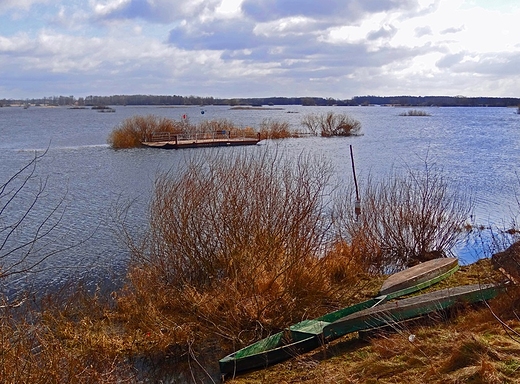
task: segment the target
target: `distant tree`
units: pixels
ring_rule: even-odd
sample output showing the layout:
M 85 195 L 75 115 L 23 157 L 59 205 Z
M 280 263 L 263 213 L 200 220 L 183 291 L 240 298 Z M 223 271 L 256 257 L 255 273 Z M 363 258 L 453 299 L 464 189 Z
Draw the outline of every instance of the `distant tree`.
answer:
M 316 106 L 316 102 L 314 98 L 310 98 L 306 97 L 307 98 L 302 98 L 301 101 L 302 106 Z

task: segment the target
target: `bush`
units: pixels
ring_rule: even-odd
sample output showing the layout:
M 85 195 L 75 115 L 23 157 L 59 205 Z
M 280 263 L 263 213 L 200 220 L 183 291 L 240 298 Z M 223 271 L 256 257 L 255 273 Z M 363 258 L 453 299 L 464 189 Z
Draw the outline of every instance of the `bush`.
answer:
M 339 136 L 351 136 L 359 134 L 361 128 L 361 124 L 360 122 L 345 114 L 336 114 L 332 112 L 329 112 L 325 114 L 307 114 L 302 120 L 302 125 L 308 129 L 312 134 L 324 137 Z
M 150 141 L 154 132 L 182 133 L 190 128 L 189 122 L 184 121 L 177 122 L 170 119 L 153 115 L 145 116 L 134 116 L 126 119 L 109 134 L 108 142 L 112 147 L 118 149 L 139 147 L 143 141 Z
M 175 177 L 164 175 L 157 180 L 150 212 L 150 230 L 144 245 L 133 245 L 134 255 L 130 274 L 132 295 L 148 313 L 160 313 L 176 324 L 202 323 L 201 331 L 243 344 L 305 318 L 321 315 L 353 294 L 358 271 L 348 260 L 348 248 L 336 247 L 328 252 L 331 218 L 324 196 L 331 173 L 329 165 L 320 160 L 304 156 L 293 162 L 265 152 L 250 154 L 233 152 L 229 157 L 219 156 L 190 161 L 182 175 Z
M 291 130 L 288 122 L 284 121 L 284 122 L 276 120 L 270 119 L 265 119 L 261 122 L 260 129 L 260 135 L 261 139 L 282 139 L 286 138 L 297 137 L 297 133 Z
M 409 110 L 409 111 L 399 114 L 399 116 L 431 116 L 430 114 L 424 111 L 420 110 Z
M 463 192 L 456 192 L 449 189 L 447 181 L 440 172 L 426 166 L 424 171 L 420 172 L 409 171 L 405 174 L 396 174 L 386 180 L 377 183 L 369 179 L 361 192 L 362 206 L 361 215 L 356 219 L 355 214 L 351 208 L 354 204 L 353 196 L 350 200 L 350 207 L 344 205 L 336 211 L 341 213 L 339 220 L 342 236 L 350 241 L 352 245 L 367 257 L 375 271 L 388 272 L 402 269 L 433 258 L 446 256 L 464 235 L 463 228 L 470 216 L 472 204 L 470 198 Z

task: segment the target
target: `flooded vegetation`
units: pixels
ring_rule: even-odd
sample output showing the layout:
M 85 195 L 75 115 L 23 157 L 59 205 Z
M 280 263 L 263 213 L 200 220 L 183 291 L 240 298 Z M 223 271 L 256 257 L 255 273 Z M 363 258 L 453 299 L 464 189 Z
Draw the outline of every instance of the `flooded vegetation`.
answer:
M 57 382 L 112 383 L 124 381 L 219 381 L 218 359 L 228 353 L 283 329 L 289 324 L 317 316 L 376 295 L 385 272 L 400 270 L 437 255 L 447 255 L 465 236 L 463 225 L 471 210 L 471 200 L 448 189 L 440 171 L 427 167 L 423 173 L 394 174 L 389 181 L 368 182 L 363 189 L 364 202 L 361 218 L 356 218 L 353 210 L 355 193 L 333 184 L 331 164 L 322 158 L 303 154 L 296 160 L 264 149 L 254 153 L 240 152 L 195 156 L 188 160 L 177 175 L 166 173 L 157 176 L 149 209 L 149 226 L 141 237 L 132 236 L 123 222 L 119 223 L 119 235 L 131 252 L 131 260 L 123 287 L 106 295 L 98 291 L 88 293 L 79 285 L 70 285 L 59 292 L 33 301 L 26 296 L 14 302 L 5 297 L 1 306 L 2 362 L 1 375 L 5 382 L 47 382 L 50 377 Z M 402 335 L 414 334 L 412 347 L 424 352 L 405 354 L 416 363 L 399 365 L 401 372 L 420 378 L 413 367 L 427 368 L 429 381 L 462 374 L 459 369 L 476 366 L 473 375 L 491 375 L 503 379 L 518 376 L 517 372 L 495 359 L 499 345 L 487 344 L 481 331 L 501 334 L 497 321 L 506 321 L 513 330 L 520 326 L 514 314 L 519 302 L 515 295 L 504 295 L 493 304 L 493 314 L 486 308 L 455 318 L 440 318 L 430 326 L 398 328 L 395 336 L 374 339 L 369 343 L 348 339 L 332 347 L 330 359 L 320 360 L 310 356 L 298 360 L 317 366 L 344 365 L 336 360 L 342 355 L 358 365 L 325 373 L 319 368 L 311 371 L 326 381 L 340 379 L 342 370 L 365 371 L 370 377 L 381 376 L 384 365 L 403 353 Z M 463 282 L 493 282 L 500 279 L 485 262 L 464 269 L 444 284 L 459 284 Z M 272 375 L 299 374 L 299 369 L 283 365 L 253 376 L 276 381 Z M 10 202 L 11 180 L 3 186 L 1 197 L 4 205 Z M 439 337 L 446 340 L 443 363 L 438 360 Z M 4 242 L 2 253 L 17 253 Z M 366 372 L 365 363 L 381 360 Z M 448 337 L 456 328 L 457 336 Z M 18 364 L 21 355 L 26 364 Z M 357 381 L 366 382 L 364 374 Z

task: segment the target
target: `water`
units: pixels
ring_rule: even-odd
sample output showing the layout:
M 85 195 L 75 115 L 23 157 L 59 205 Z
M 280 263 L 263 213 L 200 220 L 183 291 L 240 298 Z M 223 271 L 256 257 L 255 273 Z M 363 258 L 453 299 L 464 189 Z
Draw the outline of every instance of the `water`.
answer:
M 46 250 L 63 249 L 38 266 L 42 272 L 30 277 L 31 281 L 51 286 L 71 278 L 82 278 L 88 281 L 117 284 L 125 269 L 130 253 L 114 232 L 114 223 L 123 206 L 129 205 L 125 218 L 129 230 L 134 234 L 142 232 L 147 226 L 147 207 L 156 173 L 167 170 L 175 171 L 181 162 L 195 152 L 211 151 L 216 149 L 157 150 L 149 149 L 113 150 L 106 144 L 110 131 L 127 117 L 152 114 L 179 120 L 185 113 L 192 123 L 207 120 L 226 118 L 238 125 L 257 128 L 264 119 L 275 119 L 289 122 L 292 128 L 300 129 L 300 120 L 307 113 L 331 111 L 348 114 L 362 122 L 362 136 L 346 138 L 324 138 L 314 137 L 273 142 L 263 141 L 259 146 L 247 147 L 248 151 L 277 147 L 289 156 L 296 156 L 305 151 L 321 154 L 334 163 L 339 182 L 351 183 L 351 171 L 349 145 L 353 145 L 358 176 L 361 182 L 370 175 L 376 179 L 403 168 L 417 169 L 425 164 L 441 166 L 448 177 L 458 187 L 471 191 L 475 199 L 475 221 L 484 225 L 491 223 L 508 225 L 518 210 L 515 194 L 520 188 L 517 176 L 520 162 L 520 115 L 507 108 L 425 108 L 430 117 L 400 117 L 404 109 L 388 107 L 316 107 L 286 106 L 282 109 L 262 110 L 232 110 L 223 106 L 203 107 L 116 107 L 116 113 L 101 113 L 88 109 L 82 110 L 36 107 L 27 109 L 12 107 L 0 108 L 0 183 L 4 182 L 37 155 L 47 151 L 38 163 L 35 175 L 22 195 L 30 200 L 30 191 L 35 191 L 40 182 L 46 181 L 45 192 L 32 215 L 41 218 L 54 206 L 63 202 L 63 216 Z M 23 273 L 3 289 L 13 291 L 27 283 Z M 467 251 L 464 257 L 472 258 Z

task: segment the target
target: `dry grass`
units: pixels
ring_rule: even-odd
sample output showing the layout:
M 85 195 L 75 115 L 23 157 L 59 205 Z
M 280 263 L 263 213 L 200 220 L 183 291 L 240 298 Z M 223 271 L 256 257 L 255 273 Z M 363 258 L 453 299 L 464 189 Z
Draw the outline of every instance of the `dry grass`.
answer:
M 469 307 L 460 306 L 450 311 L 433 314 L 419 320 L 394 325 L 385 331 L 370 334 L 363 338 L 351 335 L 331 344 L 325 350 L 313 352 L 282 364 L 228 381 L 235 384 L 272 383 L 279 382 L 296 383 L 319 383 L 330 382 L 353 383 L 406 383 L 425 382 L 438 384 L 445 383 L 515 383 L 520 381 L 520 320 L 516 314 L 519 308 L 518 287 L 510 287 L 504 294 L 488 303 Z M 463 268 L 443 284 L 450 286 L 481 281 L 484 275 L 493 280 L 498 277 L 492 269 L 488 259 Z
M 150 140 L 154 132 L 182 133 L 189 129 L 190 125 L 188 121 L 184 120 L 179 122 L 169 119 L 152 115 L 145 116 L 134 116 L 124 120 L 121 124 L 114 129 L 109 136 L 108 142 L 112 147 L 117 149 L 128 148 L 135 148 L 140 146 L 143 141 Z
M 298 133 L 290 129 L 289 123 L 272 119 L 264 119 L 260 126 L 260 135 L 261 139 L 278 139 L 291 138 L 298 137 Z
M 28 304 L 17 308 L 3 307 L 0 319 L 0 381 L 4 383 L 110 383 L 133 382 L 135 372 L 125 359 L 125 341 L 120 330 L 113 330 L 114 323 L 104 315 L 105 307 L 91 297 L 78 293 L 79 289 L 74 295 L 68 296 L 67 301 L 59 304 L 56 297 L 52 299 L 47 298 L 39 309 L 30 308 Z

